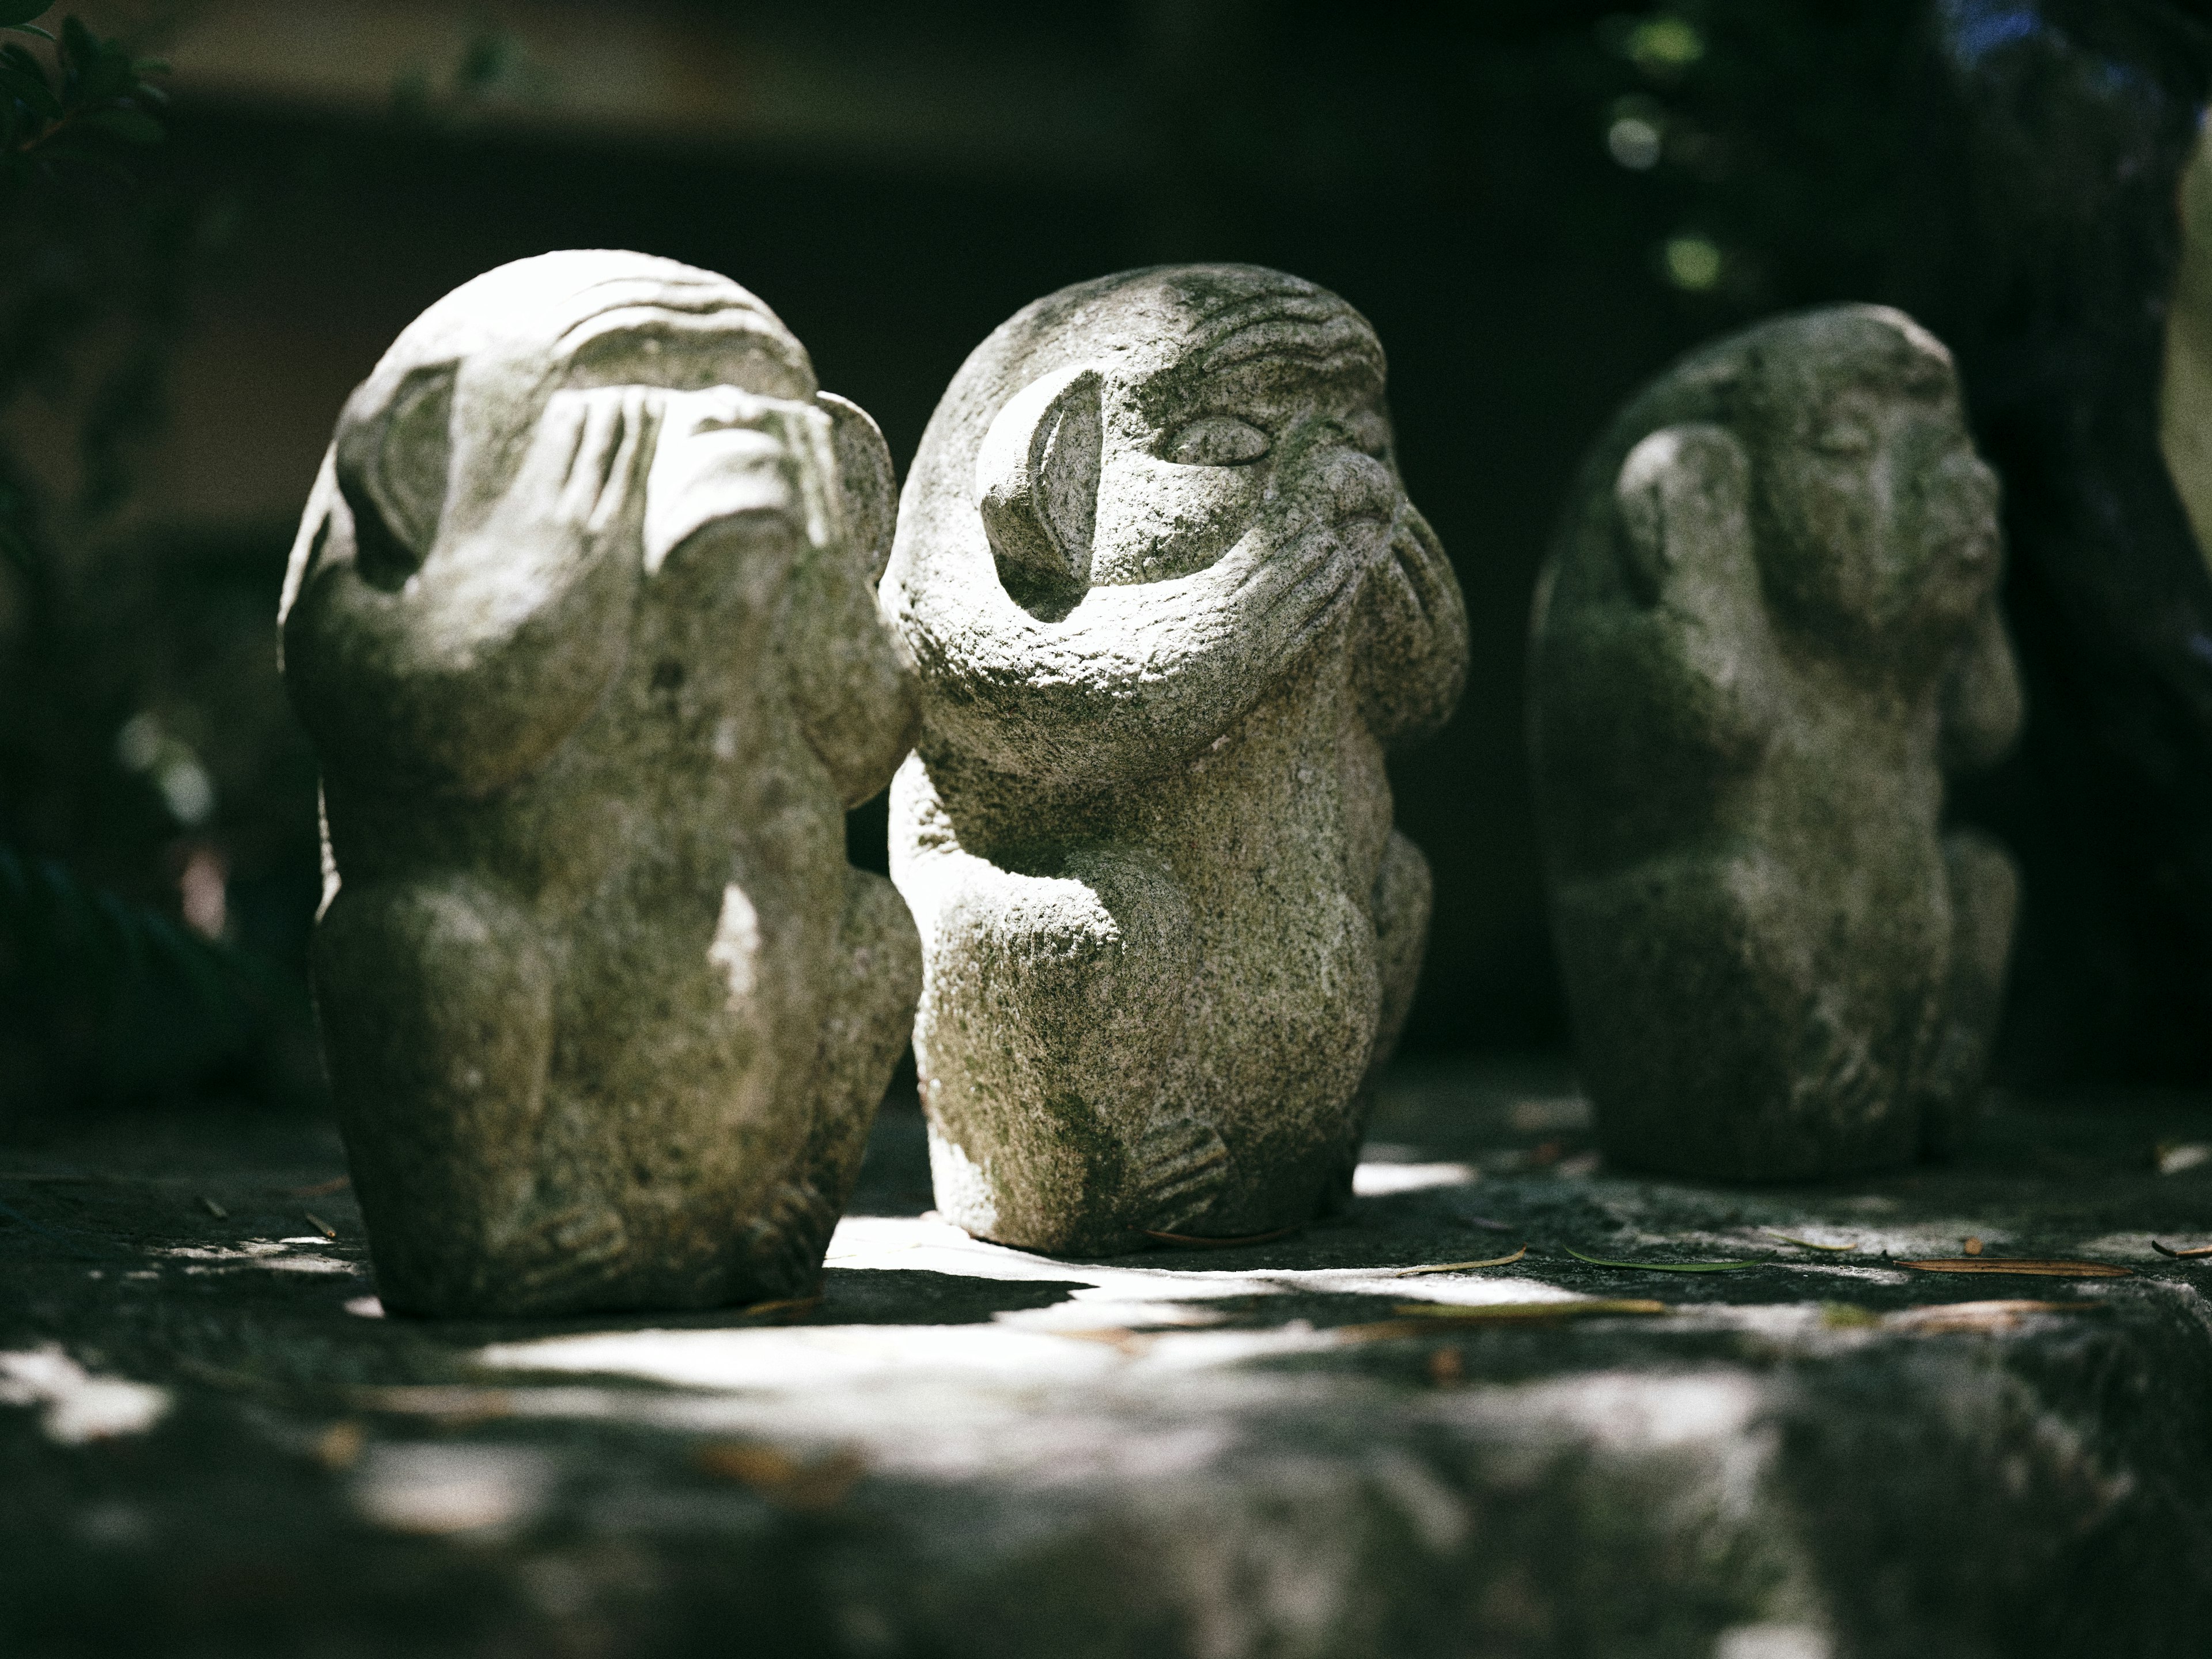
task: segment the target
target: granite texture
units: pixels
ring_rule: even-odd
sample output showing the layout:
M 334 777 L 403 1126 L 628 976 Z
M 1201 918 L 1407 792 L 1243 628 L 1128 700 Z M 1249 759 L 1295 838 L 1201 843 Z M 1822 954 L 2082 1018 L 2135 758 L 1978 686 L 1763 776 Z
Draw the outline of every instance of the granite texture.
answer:
M 553 253 L 501 268 L 460 288 L 412 323 L 348 403 L 301 525 L 280 617 L 286 684 L 323 764 L 326 884 L 311 964 L 328 1066 L 385 1300 L 396 1310 L 453 1315 L 718 1306 L 810 1289 L 909 1022 L 921 975 L 913 926 L 889 884 L 846 865 L 843 810 L 883 788 L 913 738 L 915 696 L 873 605 L 894 510 L 889 453 L 865 413 L 818 391 L 805 351 L 765 307 L 728 279 L 636 253 Z
M 1386 1076 L 1352 1203 L 1329 1221 L 1269 1246 L 1073 1261 L 977 1243 L 931 1215 L 924 1126 L 910 1099 L 884 1109 L 816 1305 L 742 1313 L 462 1322 L 380 1316 L 336 1135 L 322 1124 L 166 1115 L 72 1126 L 0 1147 L 0 1644 L 11 1659 L 654 1659 L 718 1652 L 1007 1659 L 2199 1659 L 2212 1618 L 2211 1267 L 2154 1251 L 2212 1242 L 2207 1102 L 2097 1098 L 2062 1112 L 2002 1102 L 1958 1164 L 1811 1188 L 1710 1189 L 1621 1175 L 1592 1157 L 1587 1112 L 1557 1070 L 1459 1070 Z M 1971 1276 L 1903 1265 L 1941 1258 L 2081 1257 L 2112 1277 Z M 1400 1268 L 1504 1257 L 1496 1267 L 1394 1278 Z M 1660 1263 L 1750 1261 L 1723 1273 L 1670 1273 Z M 1562 1318 L 1485 1316 L 1534 1302 Z M 1623 1300 L 1664 1311 L 1589 1313 Z
M 1944 826 L 1944 774 L 1990 764 L 2014 738 L 2022 713 L 2013 657 L 1997 610 L 1996 483 L 1968 441 L 1948 354 L 1901 313 L 1851 306 L 1781 318 L 1702 349 L 1632 399 L 1587 459 L 1538 586 L 1530 671 L 1531 745 L 1558 946 L 1580 1055 L 1608 1156 L 1636 1167 L 1725 1178 L 1797 1178 L 1891 1166 L 1955 1150 L 1978 1097 L 1999 1010 L 2016 896 L 2010 859 L 1987 836 Z
M 1450 567 L 1395 468 L 1381 349 L 1368 323 L 1337 297 L 1294 277 L 1245 266 L 1192 265 L 1126 273 L 1064 289 L 1017 313 L 969 356 L 932 418 L 904 492 L 883 600 L 921 681 L 924 736 L 892 789 L 892 874 L 921 929 L 927 973 L 915 1038 L 940 1209 L 975 1237 L 1061 1252 L 1130 1249 L 1154 1232 L 1242 1237 L 1299 1224 L 1341 1199 L 1358 1154 L 1368 1083 L 1405 1020 L 1425 938 L 1431 879 L 1421 853 L 1393 830 L 1384 750 L 1435 728 L 1449 714 L 1465 672 L 1466 617 Z

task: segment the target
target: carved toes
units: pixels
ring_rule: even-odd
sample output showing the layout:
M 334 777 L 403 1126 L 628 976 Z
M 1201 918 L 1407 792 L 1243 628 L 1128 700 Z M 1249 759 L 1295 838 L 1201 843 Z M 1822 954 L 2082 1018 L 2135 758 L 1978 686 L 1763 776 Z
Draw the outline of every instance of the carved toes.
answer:
M 1193 1114 L 1155 1120 L 1130 1149 L 1129 1208 L 1141 1231 L 1173 1232 L 1183 1231 L 1205 1215 L 1226 1184 L 1229 1170 L 1229 1152 L 1214 1126 Z

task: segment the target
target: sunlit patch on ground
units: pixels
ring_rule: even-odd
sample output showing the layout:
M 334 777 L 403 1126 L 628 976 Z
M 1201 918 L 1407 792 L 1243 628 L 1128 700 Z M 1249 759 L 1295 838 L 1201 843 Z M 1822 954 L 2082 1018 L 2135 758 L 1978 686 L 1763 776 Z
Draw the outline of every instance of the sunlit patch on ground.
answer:
M 154 1427 L 170 1410 L 171 1398 L 167 1389 L 118 1379 L 94 1376 L 54 1344 L 31 1350 L 0 1353 L 0 1405 L 42 1407 L 40 1425 L 48 1439 L 68 1445 L 142 1434 Z

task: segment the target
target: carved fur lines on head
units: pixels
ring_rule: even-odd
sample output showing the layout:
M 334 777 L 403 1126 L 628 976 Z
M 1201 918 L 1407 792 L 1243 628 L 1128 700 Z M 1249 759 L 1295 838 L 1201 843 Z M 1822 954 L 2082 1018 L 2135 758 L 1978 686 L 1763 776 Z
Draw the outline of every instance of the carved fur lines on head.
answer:
M 1212 374 L 1263 358 L 1294 358 L 1326 367 L 1358 367 L 1368 370 L 1379 383 L 1385 376 L 1388 363 L 1370 323 L 1354 308 L 1335 295 L 1298 279 L 1267 272 L 1267 281 L 1196 308 L 1199 318 L 1190 334 L 1189 359 L 1202 374 Z

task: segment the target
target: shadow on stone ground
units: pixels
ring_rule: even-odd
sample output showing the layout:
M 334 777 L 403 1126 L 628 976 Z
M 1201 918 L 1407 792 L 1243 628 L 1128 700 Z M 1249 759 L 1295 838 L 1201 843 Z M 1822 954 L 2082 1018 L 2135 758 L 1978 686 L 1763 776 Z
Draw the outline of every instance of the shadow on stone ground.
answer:
M 2212 1240 L 2212 1165 L 2173 1146 L 2212 1139 L 2204 1103 L 2172 1097 L 2065 1111 L 2003 1107 L 1958 1165 L 1824 1187 L 1711 1189 L 1612 1173 L 1595 1158 L 1582 1103 L 1544 1067 L 1401 1072 L 1384 1100 L 1349 1213 L 1267 1246 L 1059 1261 L 972 1241 L 931 1217 L 921 1127 L 910 1102 L 888 1107 L 815 1306 L 659 1319 L 432 1325 L 381 1316 L 334 1135 L 322 1124 L 195 1115 L 18 1131 L 0 1151 L 0 1654 L 798 1655 L 1589 1656 L 1591 1659 L 2201 1656 L 2212 1623 L 2212 1342 L 2201 1265 L 2154 1251 Z M 1902 1261 L 1963 1255 L 1973 1237 L 1984 1259 L 2067 1257 L 2127 1268 L 2124 1277 L 2064 1278 L 1922 1273 Z M 1566 1250 L 1622 1261 L 1754 1262 L 1702 1275 L 1586 1264 Z M 1499 1317 L 1499 1305 L 1662 1304 L 1571 1318 Z M 1457 1273 L 1395 1277 L 1397 1268 L 1504 1256 L 1526 1243 L 1519 1261 Z

